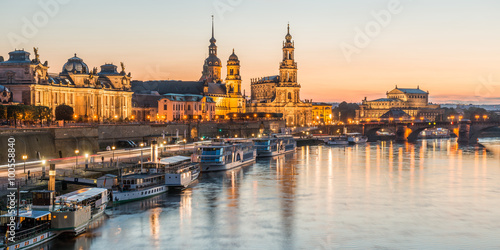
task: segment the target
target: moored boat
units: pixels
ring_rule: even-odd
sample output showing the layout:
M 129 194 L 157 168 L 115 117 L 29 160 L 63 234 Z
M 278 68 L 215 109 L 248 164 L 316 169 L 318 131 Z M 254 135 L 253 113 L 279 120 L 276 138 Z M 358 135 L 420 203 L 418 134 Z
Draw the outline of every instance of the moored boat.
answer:
M 357 144 L 366 143 L 368 140 L 368 138 L 359 133 L 348 133 L 346 134 L 349 144 Z
M 349 144 L 348 139 L 346 136 L 339 136 L 337 137 L 333 137 L 329 138 L 326 142 L 327 145 L 347 145 Z
M 182 156 L 175 156 L 171 157 L 165 158 L 160 159 L 160 164 L 164 164 L 165 179 L 165 183 L 167 187 L 182 188 L 186 188 L 198 179 L 201 171 L 199 164 L 192 162 L 191 157 Z
M 257 153 L 257 157 L 270 157 L 280 155 L 286 153 L 295 151 L 297 145 L 295 139 L 290 135 L 280 135 L 277 134 L 267 137 L 253 139 L 255 149 Z
M 256 151 L 253 146 L 253 141 L 246 139 L 218 139 L 212 141 L 210 145 L 204 145 L 196 147 L 195 152 L 193 155 L 193 161 L 197 162 L 200 164 L 202 172 L 217 171 L 223 171 L 246 165 L 249 165 L 255 162 L 256 156 Z

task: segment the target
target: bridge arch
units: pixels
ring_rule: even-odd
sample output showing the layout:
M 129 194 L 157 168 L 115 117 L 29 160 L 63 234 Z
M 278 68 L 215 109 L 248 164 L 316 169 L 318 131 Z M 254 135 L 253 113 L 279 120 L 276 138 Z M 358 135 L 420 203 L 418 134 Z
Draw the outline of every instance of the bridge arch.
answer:
M 469 139 L 469 143 L 477 143 L 480 135 L 484 132 L 493 128 L 496 128 L 500 126 L 496 124 L 495 125 L 477 126 L 472 125 L 470 129 Z

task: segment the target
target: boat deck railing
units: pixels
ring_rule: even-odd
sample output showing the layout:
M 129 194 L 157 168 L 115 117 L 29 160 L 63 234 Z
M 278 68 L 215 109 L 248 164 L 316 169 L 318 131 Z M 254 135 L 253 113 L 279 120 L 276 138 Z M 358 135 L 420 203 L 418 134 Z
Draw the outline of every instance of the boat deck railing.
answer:
M 29 228 L 16 231 L 15 239 L 15 243 L 13 243 L 13 246 L 16 242 L 23 241 L 26 239 L 31 238 L 35 236 L 48 231 L 52 228 L 50 222 L 45 222 L 45 223 Z

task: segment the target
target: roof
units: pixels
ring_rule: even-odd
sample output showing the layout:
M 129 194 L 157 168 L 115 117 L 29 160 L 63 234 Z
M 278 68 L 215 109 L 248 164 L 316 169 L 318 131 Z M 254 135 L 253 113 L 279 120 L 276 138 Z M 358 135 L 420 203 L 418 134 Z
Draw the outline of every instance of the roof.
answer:
M 142 179 L 156 177 L 160 177 L 164 175 L 165 174 L 130 174 L 132 175 L 126 175 L 121 177 L 124 179 Z
M 174 157 L 169 157 L 160 159 L 160 163 L 165 164 L 175 164 L 184 161 L 191 160 L 191 158 L 186 156 L 172 156 Z
M 428 93 L 418 88 L 417 89 L 409 88 L 396 88 L 392 91 L 398 90 L 404 93 L 413 94 L 428 94 Z
M 383 98 L 379 98 L 381 99 L 372 100 L 372 102 L 387 102 L 396 101 L 400 102 L 403 101 L 399 99 Z
M 61 198 L 65 200 L 70 202 L 75 201 L 82 201 L 90 198 L 100 194 L 107 191 L 107 189 L 103 188 L 85 188 L 57 197 L 57 200 L 61 199 Z
M 199 95 L 203 94 L 203 82 L 195 81 L 173 81 L 167 80 L 169 81 L 132 81 L 131 83 L 133 91 L 137 94 L 148 94 L 152 91 L 155 91 L 162 95 L 169 93 L 184 94 L 192 94 Z
M 51 214 L 51 212 L 47 211 L 29 210 L 21 210 L 19 214 L 19 217 L 37 219 Z M 1 215 L 0 217 L 6 217 L 17 216 L 17 211 L 16 211 L 12 214 L 9 213 Z
M 409 119 L 412 117 L 405 112 L 399 109 L 391 109 L 380 117 L 381 118 L 392 118 L 397 119 L 401 118 L 405 119 Z
M 201 95 L 181 94 L 170 93 L 163 95 L 163 96 L 160 100 L 165 98 L 172 101 L 192 102 L 200 102 L 205 97 Z M 206 98 L 206 102 L 214 102 L 212 98 L 207 96 Z
M 113 178 L 117 178 L 117 176 L 115 175 L 110 174 L 106 174 L 96 179 L 100 179 Z
M 223 95 L 227 94 L 225 85 L 218 83 L 208 83 L 208 90 L 209 94 L 218 94 Z
M 268 76 L 257 78 L 257 80 L 253 83 L 260 83 L 275 82 L 279 82 L 279 75 L 274 75 L 272 76 Z

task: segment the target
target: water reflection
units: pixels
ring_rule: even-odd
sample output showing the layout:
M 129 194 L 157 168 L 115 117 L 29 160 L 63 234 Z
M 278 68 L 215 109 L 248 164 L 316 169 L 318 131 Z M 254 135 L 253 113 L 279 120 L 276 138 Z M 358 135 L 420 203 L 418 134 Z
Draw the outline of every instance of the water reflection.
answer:
M 496 208 L 500 206 L 500 177 L 499 158 L 482 147 L 464 147 L 451 140 L 423 140 L 414 144 L 408 143 L 380 142 L 344 147 L 315 146 L 299 148 L 295 154 L 258 160 L 255 165 L 224 172 L 203 174 L 197 185 L 181 192 L 164 194 L 144 201 L 117 206 L 107 211 L 109 218 L 85 236 L 70 240 L 58 240 L 52 245 L 58 249 L 111 249 L 119 245 L 132 249 L 192 248 L 197 249 L 326 249 L 339 248 L 371 249 L 376 248 L 399 249 L 481 249 L 498 247 L 497 235 L 500 231 L 500 214 Z

